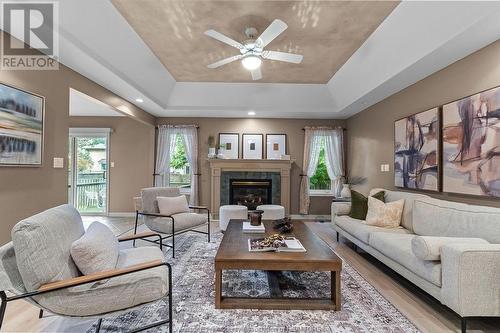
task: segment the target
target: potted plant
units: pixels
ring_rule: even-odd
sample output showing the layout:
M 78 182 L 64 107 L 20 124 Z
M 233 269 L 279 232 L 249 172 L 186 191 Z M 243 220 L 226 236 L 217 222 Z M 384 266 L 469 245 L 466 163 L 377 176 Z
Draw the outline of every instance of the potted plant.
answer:
M 345 181 L 341 190 L 340 195 L 343 198 L 350 198 L 351 196 L 351 192 L 350 187 L 356 185 L 360 185 L 366 182 L 366 178 L 364 177 L 354 176 L 352 177 L 345 177 Z
M 208 138 L 208 156 L 209 158 L 213 158 L 216 157 L 215 140 L 214 136 L 213 135 L 209 135 Z

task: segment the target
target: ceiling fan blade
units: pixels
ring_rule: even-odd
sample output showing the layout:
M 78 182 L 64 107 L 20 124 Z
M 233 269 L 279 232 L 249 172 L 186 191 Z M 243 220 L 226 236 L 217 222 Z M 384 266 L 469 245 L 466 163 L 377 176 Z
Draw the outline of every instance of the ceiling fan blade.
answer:
M 284 31 L 288 28 L 287 24 L 281 20 L 277 19 L 276 18 L 258 38 L 259 46 L 263 48 L 267 45 Z
M 217 68 L 224 65 L 234 61 L 238 60 L 242 58 L 242 55 L 238 55 L 230 57 L 218 61 L 207 66 L 208 68 L 212 69 Z
M 252 79 L 255 80 L 260 80 L 262 77 L 262 75 L 260 67 L 256 69 L 251 71 Z
M 276 51 L 263 51 L 262 53 L 262 57 L 266 59 L 281 61 L 293 63 L 301 63 L 303 59 L 303 55 L 289 53 Z
M 214 30 L 211 29 L 206 31 L 205 32 L 206 35 L 226 44 L 234 47 L 240 49 L 244 48 L 244 46 L 240 43 L 218 32 Z

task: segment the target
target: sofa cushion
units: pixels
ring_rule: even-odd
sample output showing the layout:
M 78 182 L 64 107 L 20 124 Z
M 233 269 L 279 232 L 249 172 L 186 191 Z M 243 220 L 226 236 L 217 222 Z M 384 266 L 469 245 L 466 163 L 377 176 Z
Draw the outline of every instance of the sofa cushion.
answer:
M 348 216 L 335 216 L 335 224 L 345 231 L 358 239 L 363 242 L 367 244 L 369 243 L 370 234 L 377 232 L 386 232 L 390 233 L 407 234 L 411 232 L 403 228 L 395 228 L 391 229 L 373 226 L 368 225 L 364 224 L 362 220 L 354 219 Z
M 189 211 L 189 207 L 188 202 L 185 195 L 179 195 L 181 196 L 169 197 L 157 197 L 158 206 L 159 208 L 160 214 L 165 215 L 170 215 L 187 212 Z
M 415 199 L 420 199 L 431 198 L 428 196 L 423 194 L 410 192 L 394 191 L 387 190 L 379 188 L 375 188 L 370 191 L 370 194 L 379 192 L 380 191 L 385 191 L 385 202 L 391 202 L 402 199 L 405 199 L 405 203 L 404 206 L 401 220 L 401 224 L 404 228 L 409 230 L 413 233 L 413 208 Z
M 419 235 L 428 236 L 463 237 L 481 238 L 486 240 L 491 243 L 500 243 L 500 208 L 472 205 L 428 198 L 430 199 L 416 199 L 414 205 L 415 205 L 413 214 L 414 228 L 415 233 Z
M 443 245 L 454 244 L 489 244 L 486 240 L 478 238 L 469 238 L 449 237 L 427 236 L 415 236 L 412 240 L 412 251 L 419 259 L 424 260 L 429 260 L 431 261 L 440 260 L 441 256 L 441 248 Z
M 405 200 L 401 199 L 396 201 L 385 203 L 373 197 L 368 197 L 368 212 L 365 223 L 370 225 L 387 228 L 396 228 L 400 226 L 401 222 L 401 216 L 403 211 Z
M 117 239 L 109 228 L 103 224 L 98 222 L 93 222 L 88 228 L 83 236 L 71 244 L 71 255 L 73 260 L 81 272 L 85 275 L 115 269 L 119 253 L 119 247 Z
M 384 233 L 377 232 L 370 234 L 369 245 L 384 255 L 395 261 L 422 278 L 439 287 L 441 286 L 441 263 L 438 261 L 425 261 L 418 258 L 413 254 L 411 245 L 412 240 L 415 236 L 412 234 L 406 234 Z
M 363 220 L 365 219 L 368 211 L 368 197 L 366 197 L 360 193 L 356 191 L 351 191 L 351 209 L 349 215 L 352 218 Z M 369 196 L 375 198 L 379 200 L 384 201 L 384 191 L 379 191 L 381 192 L 374 193 Z
M 105 280 L 57 291 L 34 297 L 37 302 L 54 313 L 69 316 L 91 316 L 125 309 L 162 298 L 168 291 L 168 274 L 165 266 L 158 267 L 116 277 Z M 163 254 L 158 247 L 151 247 L 147 246 L 127 249 L 120 251 L 116 268 L 120 268 L 155 260 L 165 260 Z
M 70 205 L 62 205 L 37 214 L 19 222 L 14 227 L 11 234 L 16 256 L 17 265 L 26 289 L 32 291 L 47 283 L 71 278 L 81 275 L 71 257 L 70 251 L 72 243 L 84 234 L 84 227 L 78 211 Z
M 174 219 L 175 231 L 176 232 L 188 229 L 204 224 L 208 222 L 208 218 L 206 214 L 200 214 L 188 212 L 189 213 L 182 213 L 171 215 Z M 172 219 L 167 217 L 163 218 L 158 217 L 156 218 L 151 218 L 147 217 L 149 218 L 145 218 L 145 223 L 148 227 L 150 229 L 154 231 L 166 234 L 172 234 Z

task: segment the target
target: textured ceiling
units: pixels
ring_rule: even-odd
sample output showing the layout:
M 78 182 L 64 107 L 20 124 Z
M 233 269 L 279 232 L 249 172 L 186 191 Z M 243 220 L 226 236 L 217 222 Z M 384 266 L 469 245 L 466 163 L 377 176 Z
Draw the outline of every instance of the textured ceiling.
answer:
M 279 18 L 287 23 L 288 29 L 264 49 L 303 54 L 305 58 L 301 64 L 295 64 L 266 60 L 262 64 L 262 79 L 258 82 L 283 83 L 327 83 L 337 71 L 391 12 L 398 5 L 398 1 L 265 1 L 159 0 L 111 0 L 115 6 L 177 81 L 194 82 L 253 82 L 250 73 L 237 61 L 216 69 L 207 69 L 207 65 L 220 59 L 239 54 L 238 50 L 204 35 L 204 30 L 213 29 L 241 42 L 246 39 L 244 33 L 245 27 L 256 27 L 260 34 L 274 19 Z

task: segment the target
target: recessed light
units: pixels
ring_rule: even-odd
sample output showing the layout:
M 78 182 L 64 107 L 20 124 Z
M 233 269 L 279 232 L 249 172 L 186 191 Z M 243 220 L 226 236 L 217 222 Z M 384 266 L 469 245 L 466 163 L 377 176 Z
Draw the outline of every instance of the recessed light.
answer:
M 135 101 L 139 103 L 143 103 L 145 101 L 141 98 L 136 98 Z
M 253 116 L 257 115 L 256 114 L 254 111 L 250 111 L 249 110 L 248 115 Z

